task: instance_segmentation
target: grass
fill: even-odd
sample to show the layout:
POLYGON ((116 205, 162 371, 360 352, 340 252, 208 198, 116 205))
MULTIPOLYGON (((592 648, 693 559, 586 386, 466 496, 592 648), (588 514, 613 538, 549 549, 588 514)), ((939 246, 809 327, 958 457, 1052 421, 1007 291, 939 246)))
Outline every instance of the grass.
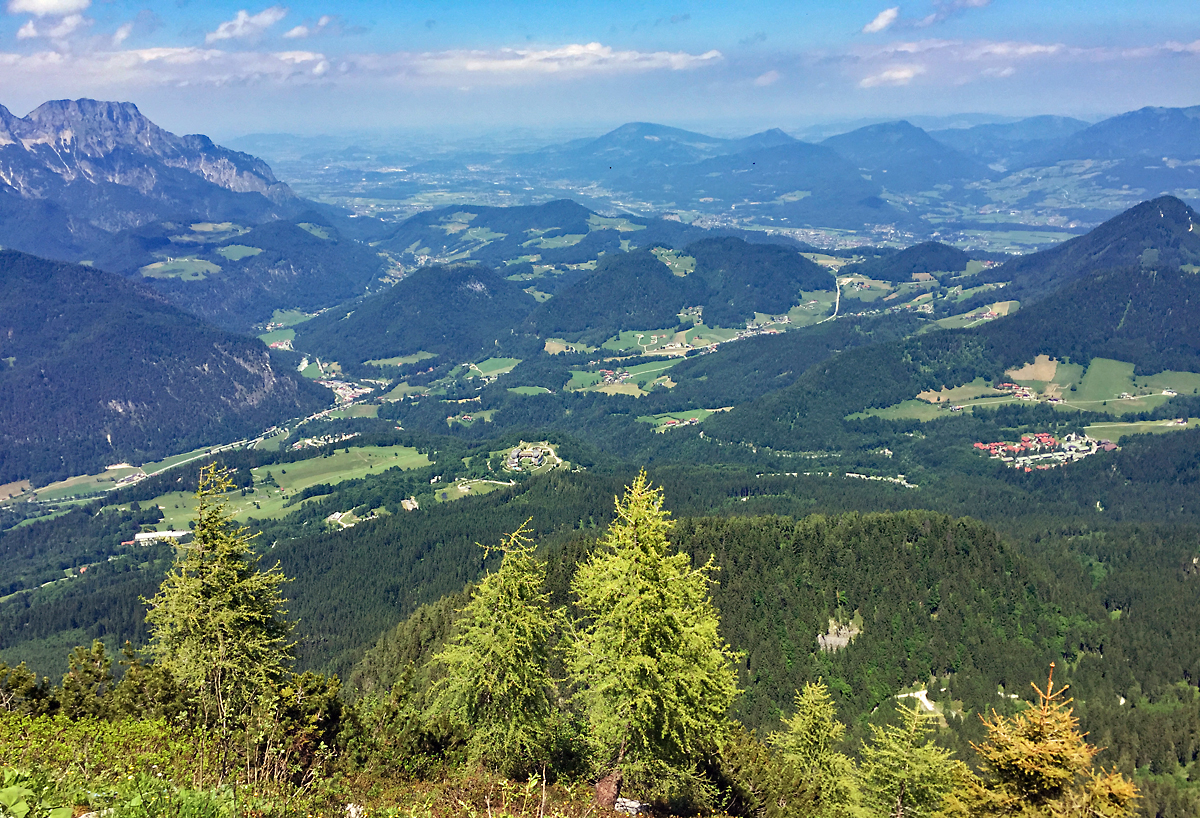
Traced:
POLYGON ((331 237, 326 227, 310 223, 298 223, 297 226, 316 237, 325 240, 330 240, 331 237))
POLYGON ((208 274, 219 272, 221 268, 217 265, 211 262, 193 257, 182 257, 154 263, 142 267, 140 271, 143 277, 159 279, 177 278, 186 281, 192 281, 203 280, 208 274))
POLYGON ((423 351, 419 351, 416 353, 405 356, 399 356, 390 358, 369 360, 364 362, 366 365, 383 367, 387 366, 396 367, 413 364, 425 360, 437 357, 436 354, 423 351))
POLYGON ((238 261, 245 258, 255 256, 263 252, 261 248, 237 244, 232 244, 217 249, 215 252, 230 261, 238 261))
POLYGON ((699 324, 685 332, 686 341, 696 347, 708 346, 714 343, 722 343, 736 337, 740 330, 711 327, 704 324, 699 324))
POLYGON ((801 304, 790 309, 787 313, 793 326, 805 326, 817 323, 832 314, 837 294, 833 291, 816 291, 801 294, 801 304), (818 303, 810 304, 813 300, 818 303))
POLYGON ((1170 371, 1166 371, 1154 375, 1143 377, 1135 377, 1135 381, 1139 387, 1158 390, 1171 389, 1182 395, 1200 393, 1200 374, 1188 372, 1170 371))
POLYGON ((589 225, 594 229, 614 229, 623 232, 631 232, 645 229, 645 225, 638 225, 631 222, 626 218, 614 218, 604 217, 594 214, 588 218, 589 225))
POLYGON ((312 319, 315 316, 298 310, 274 310, 270 323, 280 324, 286 327, 291 327, 312 319))
POLYGON ((360 418, 374 418, 378 416, 379 405, 375 404, 356 404, 345 409, 337 410, 330 413, 329 417, 333 419, 360 418))
MULTIPOLYGON (((602 349, 617 351, 633 350, 643 354, 647 353, 664 352, 668 354, 681 354, 685 351, 681 348, 669 350, 662 349, 668 344, 678 344, 691 343, 690 339, 694 334, 693 330, 678 332, 673 328, 656 330, 625 331, 603 343, 602 349)), ((711 329, 698 325, 705 334, 711 329)), ((737 331, 733 330, 728 337, 736 336, 737 331)))
POLYGON ((667 425, 671 420, 684 421, 695 418, 702 422, 708 417, 720 410, 697 409, 680 412, 668 413, 637 417, 637 422, 652 424, 657 431, 665 431, 672 427, 667 425))
POLYGON ((1000 393, 987 384, 983 378, 978 378, 970 383, 948 389, 944 388, 939 392, 929 391, 920 393, 919 398, 927 402, 950 405, 958 405, 971 400, 982 397, 999 395, 1000 393))
POLYGON ((594 351, 595 347, 590 347, 584 343, 572 342, 561 339, 546 339, 544 346, 544 351, 549 354, 556 354, 567 351, 576 352, 589 352, 594 351))
POLYGON ((868 410, 848 415, 846 419, 851 420, 869 417, 877 417, 889 420, 911 419, 924 422, 943 416, 944 410, 923 400, 917 399, 910 399, 888 407, 868 410))
POLYGON ((493 378, 508 372, 521 363, 521 359, 513 358, 490 358, 471 365, 470 369, 473 374, 468 374, 467 377, 476 377, 476 375, 487 378, 493 378))
MULTIPOLYGON (((428 458, 411 447, 392 446, 388 447, 358 447, 338 451, 326 457, 320 456, 303 461, 259 467, 251 470, 254 481, 254 491, 244 496, 235 491, 227 495, 230 511, 236 519, 243 522, 250 518, 279 518, 290 512, 292 507, 285 507, 285 501, 307 488, 322 483, 335 484, 380 473, 395 466, 403 470, 425 467, 430 464, 428 458), (273 479, 279 486, 270 485, 268 479, 273 479)), ((194 515, 196 499, 193 492, 172 492, 149 501, 162 507, 164 519, 159 528, 178 529, 186 528, 194 515)))
POLYGON ((536 386, 522 386, 518 387, 509 387, 508 391, 515 394, 527 396, 545 394, 550 394, 552 391, 544 387, 536 386))
POLYGON ((468 410, 447 418, 447 424, 450 426, 456 425, 469 426, 482 422, 490 422, 496 410, 468 410), (471 420, 465 420, 467 416, 471 420))
POLYGON ((1071 395, 1072 402, 1090 402, 1116 399, 1122 392, 1133 392, 1136 388, 1133 381, 1134 364, 1109 359, 1094 358, 1079 384, 1077 391, 1071 395))
POLYGON ((394 401, 401 400, 411 395, 423 394, 428 391, 428 387, 416 386, 411 386, 406 382, 402 382, 382 397, 385 401, 394 401))
POLYGON ((53 502, 76 496, 86 496, 98 494, 114 488, 118 480, 140 471, 136 468, 132 467, 104 471, 98 474, 74 476, 65 480, 57 482, 36 490, 34 494, 38 502, 53 502))
POLYGON ((582 241, 586 234, 562 234, 562 235, 551 237, 540 236, 522 243, 523 247, 532 247, 538 249, 550 249, 568 247, 575 245, 582 241))
POLYGON ((1187 429, 1200 428, 1200 419, 1190 419, 1186 426, 1178 425, 1170 421, 1156 421, 1123 423, 1117 422, 1113 423, 1093 424, 1086 427, 1085 431, 1088 436, 1098 439, 1107 439, 1116 442, 1123 438, 1131 435, 1149 433, 1162 433, 1187 429))
POLYGON ((439 502, 449 502, 471 496, 483 495, 508 486, 508 483, 485 480, 461 480, 454 483, 445 485, 438 488, 435 493, 435 499, 439 502))
POLYGON ((694 257, 682 254, 676 251, 658 247, 652 249, 653 254, 669 268, 674 275, 683 277, 695 271, 696 260, 694 257))
POLYGON ((551 298, 551 294, 537 290, 536 287, 531 286, 523 291, 534 297, 537 303, 543 303, 551 298))
POLYGON ((598 373, 578 370, 571 371, 571 377, 566 386, 566 391, 582 390, 596 385, 602 380, 602 376, 598 373))
POLYGON ((192 223, 189 228, 194 232, 201 233, 218 233, 239 232, 243 230, 239 225, 231 222, 214 223, 210 222, 192 223))
POLYGON ((270 331, 257 336, 263 343, 268 345, 282 341, 293 341, 295 337, 295 330, 291 328, 285 328, 270 331))

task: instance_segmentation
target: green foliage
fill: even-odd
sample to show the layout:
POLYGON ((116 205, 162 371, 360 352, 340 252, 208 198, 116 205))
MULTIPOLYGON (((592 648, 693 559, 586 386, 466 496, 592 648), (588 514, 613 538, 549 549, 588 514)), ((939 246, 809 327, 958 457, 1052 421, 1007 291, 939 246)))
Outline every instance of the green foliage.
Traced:
POLYGON ((815 790, 814 816, 849 816, 858 799, 853 761, 837 750, 845 731, 844 725, 836 720, 836 708, 823 681, 807 683, 795 696, 795 713, 783 721, 784 730, 770 736, 769 741, 815 790))
POLYGON ((103 642, 95 639, 90 650, 81 646, 76 647, 69 656, 69 670, 63 679, 59 696, 62 714, 72 719, 84 716, 103 717, 110 706, 107 697, 113 686, 113 676, 111 670, 111 660, 106 654, 103 642))
POLYGON ((1094 771, 1091 765, 1098 749, 1086 743, 1070 707, 1072 700, 1064 697, 1067 687, 1053 690, 1053 664, 1045 691, 1033 684, 1039 701, 1008 719, 994 713, 986 722, 987 740, 976 747, 987 773, 982 786, 976 784, 973 788, 975 814, 982 816, 1014 815, 1024 818, 1065 818, 1069 816, 1087 816, 1091 818, 1122 818, 1133 815, 1137 789, 1128 779, 1116 772, 1094 771))
POLYGON ((194 540, 163 582, 146 615, 152 633, 151 654, 185 688, 196 694, 205 718, 227 733, 234 725, 245 721, 258 698, 281 681, 290 660, 290 623, 282 617, 280 586, 287 580, 277 566, 262 572, 244 528, 232 529, 223 494, 233 485, 225 472, 211 465, 201 473, 194 540))
POLYGON ((0 780, 0 813, 11 818, 71 818, 73 811, 70 806, 46 807, 49 786, 43 777, 12 769, 5 769, 0 780))
POLYGON ((562 620, 559 613, 551 609, 544 589, 546 566, 535 558, 527 521, 498 546, 504 557, 498 570, 481 580, 459 620, 459 632, 432 660, 445 673, 435 686, 426 718, 433 721, 444 719, 467 733, 468 761, 487 766, 511 777, 524 777, 546 763, 549 754, 556 711, 557 687, 550 671, 552 645, 562 620))
POLYGON ((15 667, 9 667, 0 661, 0 713, 14 713, 28 715, 39 715, 54 710, 58 703, 54 696, 48 679, 44 677, 39 681, 38 677, 27 668, 24 661, 15 667))
POLYGON ((716 750, 726 729, 726 716, 738 689, 733 667, 734 655, 718 633, 718 616, 709 596, 713 561, 694 569, 688 554, 672 553, 667 537, 672 526, 663 507, 663 490, 651 488, 643 470, 617 504, 617 516, 589 560, 580 566, 571 584, 585 620, 570 647, 569 667, 605 769, 616 770, 638 790, 657 797, 697 796, 696 760, 716 750))
POLYGON ((953 758, 953 752, 932 744, 930 738, 936 716, 921 711, 918 703, 914 701, 911 707, 900 707, 901 723, 882 726, 870 725, 872 739, 862 746, 860 773, 864 807, 869 815, 894 818, 921 818, 938 815, 947 796, 956 788, 962 786, 972 778, 965 764, 953 758))

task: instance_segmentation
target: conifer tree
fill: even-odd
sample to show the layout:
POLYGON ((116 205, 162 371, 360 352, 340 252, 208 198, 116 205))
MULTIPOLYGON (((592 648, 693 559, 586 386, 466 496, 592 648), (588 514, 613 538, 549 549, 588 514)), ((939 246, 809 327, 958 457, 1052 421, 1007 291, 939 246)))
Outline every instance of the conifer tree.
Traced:
POLYGON ((286 619, 280 588, 286 581, 278 565, 262 571, 244 527, 234 528, 223 495, 233 486, 226 471, 212 465, 201 469, 193 540, 165 578, 145 617, 151 632, 150 654, 177 679, 180 685, 197 697, 206 721, 218 725, 226 735, 246 718, 259 697, 282 679, 291 661, 291 623, 286 619))
POLYGON ((844 725, 836 720, 836 709, 827 687, 822 681, 808 683, 795 696, 795 711, 791 717, 784 720, 784 730, 772 735, 768 740, 816 789, 816 814, 820 818, 850 815, 857 798, 853 761, 836 749, 845 731, 844 725))
POLYGON ((936 716, 921 711, 915 701, 912 706, 900 708, 901 719, 899 724, 880 727, 869 725, 872 739, 863 745, 860 770, 863 804, 868 815, 880 818, 921 818, 938 814, 946 798, 954 788, 969 780, 970 774, 965 764, 953 758, 953 751, 939 747, 928 741, 936 716))
POLYGON ((700 784, 695 765, 718 746, 726 731, 726 713, 737 692, 734 655, 718 632, 719 618, 709 596, 713 561, 694 569, 687 554, 673 552, 668 537, 672 524, 663 508, 663 491, 651 487, 643 470, 616 505, 616 517, 588 561, 579 568, 571 584, 585 621, 572 644, 568 664, 600 755, 600 766, 631 783, 639 794, 667 798, 697 795, 700 784))
POLYGON ((550 608, 548 595, 543 590, 546 567, 535 556, 525 523, 499 546, 504 555, 501 567, 478 584, 459 622, 459 633, 431 660, 446 673, 433 689, 434 697, 425 715, 428 720, 444 718, 468 732, 468 758, 510 776, 525 776, 547 760, 551 739, 551 724, 556 710, 557 688, 550 670, 551 646, 562 616, 550 608))
POLYGON ((1118 773, 1092 770, 1092 761, 1099 750, 1087 743, 1070 708, 1072 699, 1064 697, 1066 686, 1053 690, 1053 663, 1045 691, 1032 684, 1039 700, 1010 719, 994 713, 984 722, 988 737, 982 745, 973 745, 981 757, 988 774, 982 786, 974 786, 971 795, 971 814, 983 816, 1019 816, 1023 818, 1124 818, 1135 814, 1136 786, 1118 773))
POLYGON ((108 715, 111 703, 108 698, 113 688, 113 675, 111 671, 111 659, 107 656, 103 643, 95 639, 90 649, 78 645, 68 657, 69 669, 63 678, 60 695, 61 712, 70 718, 78 718, 86 716, 103 717, 108 715))

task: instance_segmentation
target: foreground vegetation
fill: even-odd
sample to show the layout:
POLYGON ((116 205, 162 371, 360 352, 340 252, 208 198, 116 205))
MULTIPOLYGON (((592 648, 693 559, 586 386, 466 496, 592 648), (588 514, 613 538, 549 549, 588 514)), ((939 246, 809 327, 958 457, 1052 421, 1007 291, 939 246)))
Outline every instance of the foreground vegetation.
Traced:
POLYGON ((150 646, 143 656, 126 647, 119 682, 101 642, 75 649, 60 687, 19 667, 0 667, 0 764, 5 770, 4 808, 15 815, 66 815, 65 808, 104 809, 115 815, 378 815, 584 815, 627 794, 654 812, 817 816, 1132 815, 1136 790, 1127 777, 1092 766, 1097 750, 1085 743, 1062 687, 1050 680, 1032 705, 1006 716, 993 711, 966 761, 934 740, 947 718, 932 707, 893 705, 858 742, 847 743, 826 683, 813 679, 797 692, 783 727, 760 737, 731 717, 744 656, 733 652, 723 638, 713 597, 715 564, 675 550, 663 495, 640 473, 618 501, 614 520, 570 580, 572 607, 557 606, 546 588, 548 564, 538 559, 524 525, 502 541, 500 565, 468 593, 469 600, 428 660, 406 663, 392 685, 344 697, 338 678, 292 671, 292 625, 282 608, 285 579, 278 567, 261 569, 245 529, 234 528, 224 497, 233 484, 212 466, 200 474, 194 542, 184 549, 149 605, 150 646))

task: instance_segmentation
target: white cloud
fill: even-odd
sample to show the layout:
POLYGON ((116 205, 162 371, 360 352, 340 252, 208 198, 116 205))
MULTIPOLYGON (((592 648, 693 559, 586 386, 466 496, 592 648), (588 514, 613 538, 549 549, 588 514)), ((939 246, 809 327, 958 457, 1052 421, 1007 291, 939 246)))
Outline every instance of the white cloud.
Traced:
POLYGON ((886 30, 898 19, 900 8, 897 6, 886 9, 878 14, 874 19, 863 27, 862 33, 877 33, 886 30))
POLYGON ((490 74, 498 77, 522 75, 616 73, 655 70, 687 70, 720 61, 723 55, 715 49, 696 56, 686 52, 656 52, 622 51, 595 42, 586 44, 573 44, 551 49, 502 49, 498 51, 452 51, 421 54, 411 61, 411 67, 423 73, 442 74, 490 74))
POLYGON ((311 33, 309 27, 302 25, 298 25, 281 35, 285 38, 291 39, 308 37, 311 33))
POLYGON ((25 24, 21 26, 16 35, 19 40, 36 38, 40 35, 33 21, 34 20, 28 20, 25 24))
POLYGON ((775 70, 769 70, 756 78, 754 81, 754 86, 763 87, 769 86, 777 82, 781 77, 780 73, 775 70))
POLYGON ((925 73, 925 67, 920 65, 909 65, 889 68, 876 74, 863 78, 858 85, 863 88, 869 88, 883 86, 901 86, 908 85, 916 76, 925 73))
POLYGON ((7 9, 10 14, 31 14, 38 17, 47 16, 63 16, 80 13, 90 6, 91 0, 9 0, 7 9))
POLYGON ((47 36, 53 39, 61 39, 66 38, 86 24, 90 24, 91 21, 79 14, 71 14, 63 18, 55 25, 46 32, 47 36))
POLYGON ((326 33, 340 33, 342 29, 338 18, 331 15, 321 15, 314 25, 297 25, 282 36, 290 39, 305 38, 326 33))
POLYGON ((250 15, 246 10, 239 10, 233 19, 222 23, 213 31, 208 33, 205 38, 206 44, 229 39, 243 39, 257 36, 284 18, 288 12, 287 8, 280 6, 272 6, 254 15, 250 15))
POLYGON ((119 47, 133 32, 134 26, 134 22, 126 22, 118 28, 112 37, 111 43, 114 48, 119 47))

